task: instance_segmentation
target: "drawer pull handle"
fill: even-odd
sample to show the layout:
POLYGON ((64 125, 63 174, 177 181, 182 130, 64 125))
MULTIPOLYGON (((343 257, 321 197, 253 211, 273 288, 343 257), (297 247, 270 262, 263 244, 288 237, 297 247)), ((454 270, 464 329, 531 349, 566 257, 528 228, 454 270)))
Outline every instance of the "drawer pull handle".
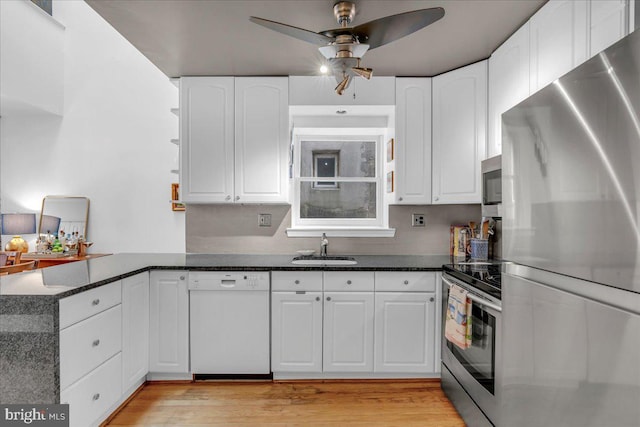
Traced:
MULTIPOLYGON (((178 278, 182 281, 186 280, 185 279, 185 276, 183 275, 178 278)), ((195 280, 196 284, 198 281, 199 280, 195 280)))
POLYGON ((328 296, 326 299, 327 301, 331 301, 331 297, 328 296))
POLYGON ((404 285, 408 285, 409 283, 408 279, 407 281, 406 279, 404 282, 404 285))
POLYGON ((97 401, 100 397, 100 395, 101 394, 97 393, 93 395, 92 399, 93 401, 97 401))
POLYGON ((430 297, 430 302, 433 302, 435 300, 434 297, 430 297))
POLYGON ((300 281, 299 280, 295 280, 294 282, 296 285, 300 283, 300 281))
POLYGON ((320 301, 320 297, 318 295, 315 299, 316 301, 320 301))
POLYGON ((347 282, 347 285, 351 285, 352 283, 351 279, 350 281, 349 279, 347 282))
POLYGON ((97 347, 100 343, 100 341, 101 340, 97 339, 93 341, 92 345, 93 347, 97 347))
POLYGON ((99 305, 100 301, 100 299, 95 299, 92 301, 92 305, 95 306, 99 305))

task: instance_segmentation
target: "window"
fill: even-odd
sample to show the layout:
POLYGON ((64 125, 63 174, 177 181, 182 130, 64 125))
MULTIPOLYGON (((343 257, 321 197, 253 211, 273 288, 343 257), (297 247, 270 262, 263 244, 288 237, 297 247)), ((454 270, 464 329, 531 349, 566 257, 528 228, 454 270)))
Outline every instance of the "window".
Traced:
POLYGON ((385 130, 367 128, 356 131, 352 129, 298 129, 294 131, 293 158, 293 193, 292 230, 331 230, 382 229, 387 227, 387 216, 383 206, 382 158, 380 154, 385 130))

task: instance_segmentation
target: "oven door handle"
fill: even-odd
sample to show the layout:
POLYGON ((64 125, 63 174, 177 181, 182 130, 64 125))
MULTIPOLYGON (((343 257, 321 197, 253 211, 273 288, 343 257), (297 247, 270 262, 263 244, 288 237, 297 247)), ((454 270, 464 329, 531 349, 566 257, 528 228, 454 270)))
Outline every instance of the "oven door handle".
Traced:
MULTIPOLYGON (((467 291, 467 295, 469 299, 481 305, 492 309, 500 313, 502 312, 501 307, 485 299, 474 294, 467 288, 458 284, 456 285, 467 291)), ((447 284, 449 288, 455 284, 450 281, 443 276, 442 277, 442 281, 447 284)))

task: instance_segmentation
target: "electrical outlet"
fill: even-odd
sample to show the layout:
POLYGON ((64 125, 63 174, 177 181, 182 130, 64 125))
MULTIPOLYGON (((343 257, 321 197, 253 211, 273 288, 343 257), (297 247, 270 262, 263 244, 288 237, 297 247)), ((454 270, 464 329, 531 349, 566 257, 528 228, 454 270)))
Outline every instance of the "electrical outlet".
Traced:
POLYGON ((258 223, 260 227, 271 227, 271 214, 259 214, 258 217, 258 223))
POLYGON ((416 213, 412 214, 412 227, 425 227, 425 215, 423 214, 414 214, 416 213))

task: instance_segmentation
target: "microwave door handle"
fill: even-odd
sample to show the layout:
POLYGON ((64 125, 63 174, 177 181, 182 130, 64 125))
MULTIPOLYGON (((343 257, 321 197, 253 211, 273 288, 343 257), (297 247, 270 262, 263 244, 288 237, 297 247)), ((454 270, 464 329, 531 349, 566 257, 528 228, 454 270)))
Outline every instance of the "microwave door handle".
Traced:
MULTIPOLYGON (((469 293, 467 295, 469 299, 481 305, 492 309, 500 313, 503 311, 500 306, 496 305, 489 301, 483 298, 477 296, 469 291, 469 289, 463 286, 460 286, 464 289, 469 293)), ((450 288, 454 284, 450 281, 444 277, 442 277, 443 282, 445 282, 450 288)))

